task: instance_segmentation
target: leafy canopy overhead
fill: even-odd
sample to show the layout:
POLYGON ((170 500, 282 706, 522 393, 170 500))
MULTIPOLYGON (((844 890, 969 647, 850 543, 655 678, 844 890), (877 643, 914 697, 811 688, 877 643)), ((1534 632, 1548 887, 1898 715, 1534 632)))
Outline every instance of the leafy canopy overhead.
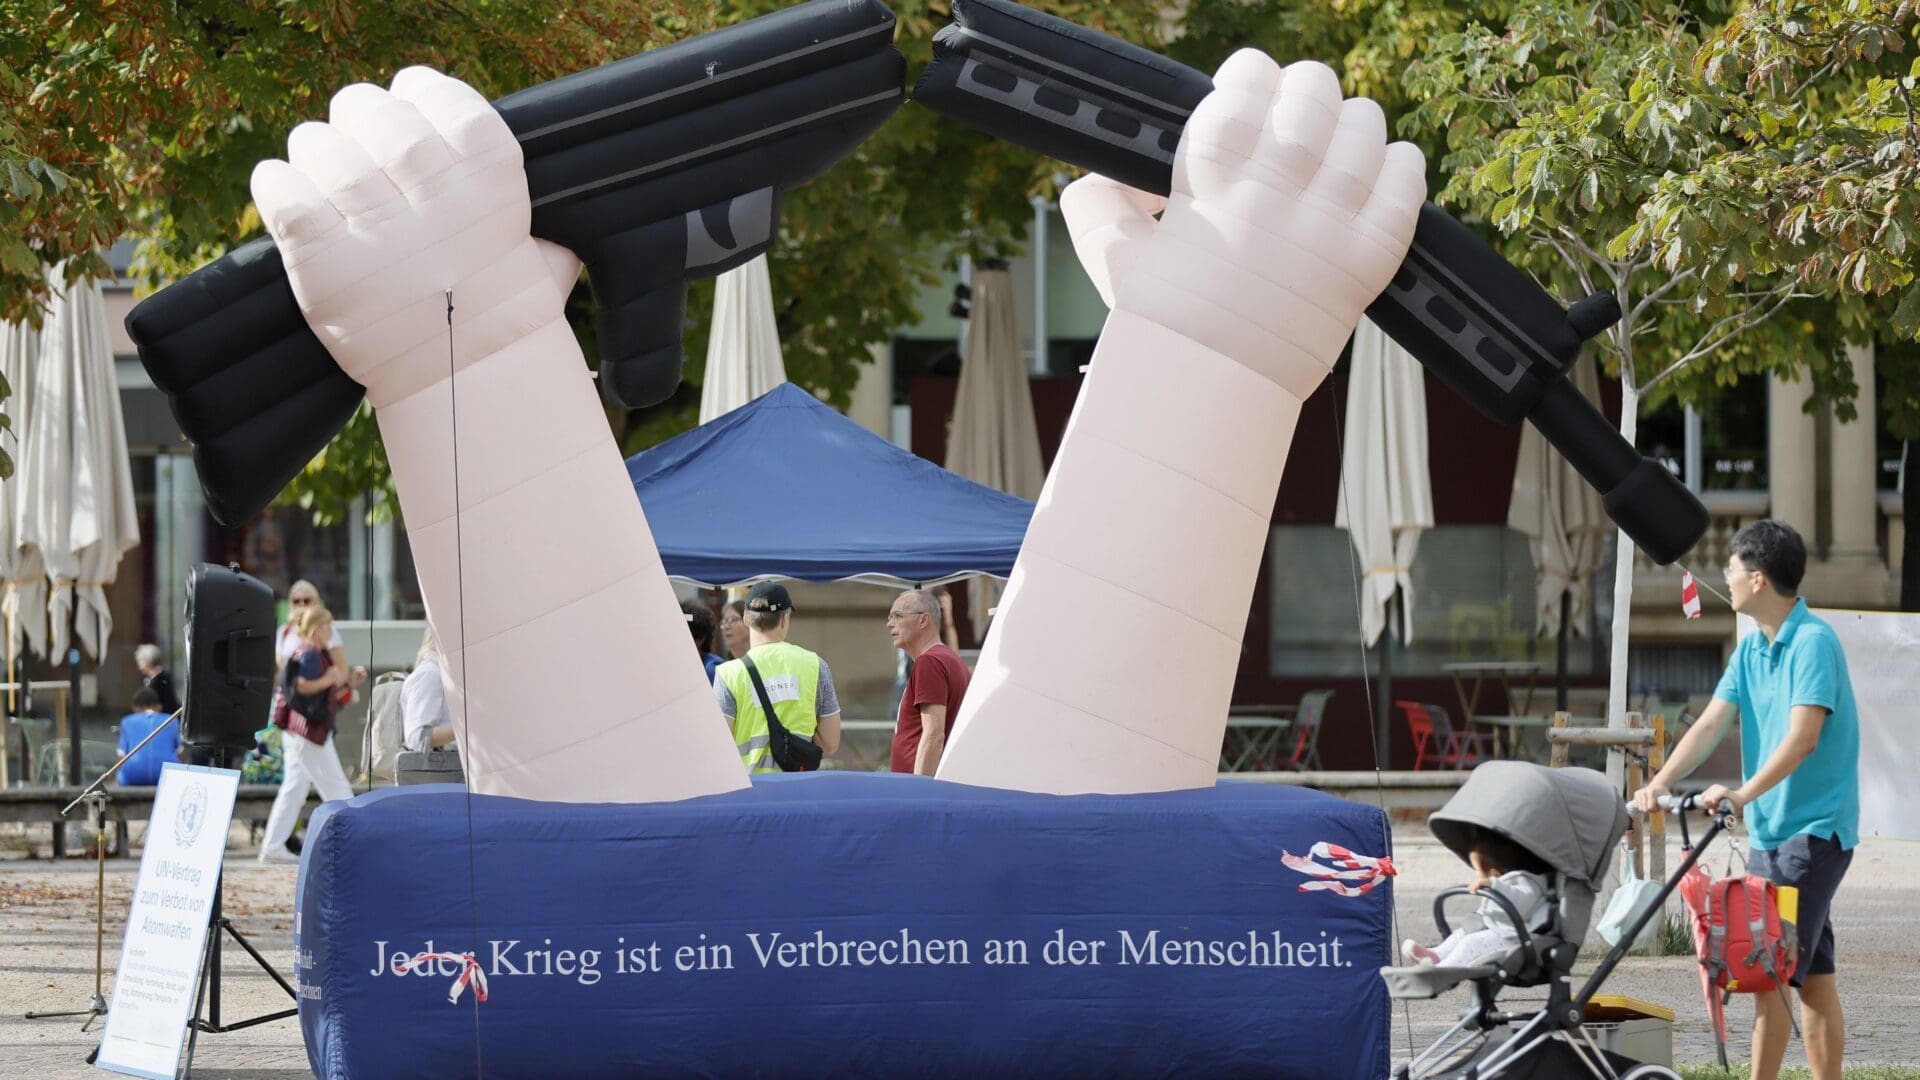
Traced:
MULTIPOLYGON (((0 317, 32 320, 47 294, 43 269, 69 257, 73 275, 105 274, 101 251, 121 236, 140 241, 133 272, 148 289, 189 271, 262 230, 246 186, 255 162, 283 155, 287 133, 299 122, 324 117, 331 94, 353 81, 388 82, 399 67, 423 63, 457 75, 491 97, 783 7, 783 0, 676 0, 639 4, 626 0, 497 0, 462 4, 417 0, 290 5, 273 0, 102 0, 90 4, 0 1, 0 184, 12 185, 0 212, 0 317)), ((916 297, 958 254, 1010 255, 1031 213, 1028 194, 1049 189, 1054 165, 909 105, 855 154, 786 199, 770 263, 789 377, 844 406, 873 344, 914 319, 916 297)), ((363 414, 286 493, 324 521, 340 517, 352 496, 387 489, 390 480, 372 421, 363 414)), ((712 290, 696 286, 689 309, 687 382, 672 402, 641 416, 610 409, 610 420, 630 451, 694 424, 712 290)), ((1034 5, 1129 39, 1157 45, 1161 8, 1145 0, 1053 0, 1034 5)), ((899 0, 896 42, 910 62, 909 86, 929 56, 931 36, 951 17, 947 4, 899 0)), ((569 309, 591 353, 592 300, 581 291, 569 309)))
MULTIPOLYGON (((1176 14, 1143 0, 1055 0, 1034 5, 1212 70, 1236 46, 1262 47, 1281 60, 1319 58, 1341 71, 1348 91, 1380 99, 1400 134, 1427 150, 1432 193, 1566 301, 1603 287, 1619 293, 1630 316, 1603 344, 1610 364, 1654 403, 1669 395, 1697 401, 1740 376, 1809 371, 1821 396, 1849 408, 1851 370, 1831 362, 1841 338, 1878 337, 1889 418, 1908 437, 1920 429, 1920 377, 1911 344, 1920 310, 1914 229, 1920 217, 1911 0, 1669 0, 1651 5, 1621 0, 1191 0, 1176 14)), ((330 94, 353 80, 384 82, 405 64, 431 63, 495 95, 784 6, 780 0, 629 0, 334 3, 0 0, 0 316, 32 321, 46 295, 45 269, 65 259, 73 276, 105 272, 98 253, 120 236, 140 240, 134 273, 150 288, 260 232, 245 183, 255 161, 280 154, 292 125, 324 114, 330 94)), ((1011 255, 1030 217, 1029 194, 1051 192, 1058 165, 908 105, 857 153, 788 198, 770 263, 790 378, 844 405, 872 344, 915 318, 914 299, 961 255, 1011 255)), ((351 496, 388 483, 371 417, 361 416, 288 492, 321 518, 339 517, 351 496)), ((695 286, 689 310, 687 383, 670 403, 638 415, 610 408, 608 418, 630 451, 693 424, 712 287, 695 286)), ((893 2, 911 83, 950 13, 946 3, 893 2)), ((591 352, 592 301, 581 289, 569 309, 591 352)))

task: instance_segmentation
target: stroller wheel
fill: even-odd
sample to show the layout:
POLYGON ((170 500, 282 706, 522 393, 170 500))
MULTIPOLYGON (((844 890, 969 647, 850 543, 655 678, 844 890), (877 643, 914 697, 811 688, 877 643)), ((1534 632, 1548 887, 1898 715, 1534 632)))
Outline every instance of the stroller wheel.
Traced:
POLYGON ((1672 1068, 1656 1064, 1642 1064, 1620 1074, 1621 1080, 1681 1080, 1679 1073, 1672 1068))

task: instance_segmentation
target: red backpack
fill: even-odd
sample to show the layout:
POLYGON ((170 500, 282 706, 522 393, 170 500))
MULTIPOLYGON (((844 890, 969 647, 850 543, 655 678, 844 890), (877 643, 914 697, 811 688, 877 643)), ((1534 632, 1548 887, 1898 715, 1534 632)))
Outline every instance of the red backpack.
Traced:
POLYGON ((1680 883, 1680 892, 1693 915, 1693 945, 1698 948, 1702 982, 1727 994, 1760 994, 1785 986, 1799 963, 1799 935, 1793 926, 1799 890, 1784 889, 1756 874, 1738 874, 1724 878, 1711 878, 1696 865, 1680 883))
POLYGON ((1706 892, 1705 912, 1706 934, 1699 953, 1711 983, 1729 993, 1761 993, 1785 986, 1796 971, 1798 957, 1797 930, 1792 920, 1797 890, 1789 889, 1784 897, 1778 885, 1764 878, 1751 874, 1712 880, 1706 892), (1783 915, 1783 899, 1788 909, 1783 915))
POLYGON ((1703 991, 1719 1049, 1719 1060, 1725 1065, 1725 999, 1733 993, 1780 992, 1782 996, 1797 966, 1797 888, 1782 888, 1755 874, 1712 879, 1697 862, 1682 878, 1679 889, 1691 916, 1691 926, 1700 962, 1703 991))

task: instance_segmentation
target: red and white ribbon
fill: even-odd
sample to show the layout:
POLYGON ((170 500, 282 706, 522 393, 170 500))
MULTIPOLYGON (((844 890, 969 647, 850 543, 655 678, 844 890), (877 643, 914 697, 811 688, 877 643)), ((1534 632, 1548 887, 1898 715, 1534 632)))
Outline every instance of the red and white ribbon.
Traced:
POLYGON ((401 975, 430 961, 450 961, 462 965, 462 970, 448 994, 449 1003, 457 1003, 463 991, 471 984, 478 1002, 488 1001, 488 987, 485 973, 472 953, 431 952, 400 959, 395 963, 395 974, 401 975))
POLYGON ((1340 845, 1323 841, 1315 844, 1305 857, 1283 852, 1281 861, 1286 867, 1317 879, 1299 885, 1299 892, 1326 890, 1344 896, 1364 895, 1386 877, 1398 874, 1389 856, 1373 857, 1360 855, 1340 845))
POLYGON ((1683 612, 1688 619, 1696 619, 1702 616, 1702 608, 1697 585, 1691 573, 1682 571, 1681 591, 1683 612))

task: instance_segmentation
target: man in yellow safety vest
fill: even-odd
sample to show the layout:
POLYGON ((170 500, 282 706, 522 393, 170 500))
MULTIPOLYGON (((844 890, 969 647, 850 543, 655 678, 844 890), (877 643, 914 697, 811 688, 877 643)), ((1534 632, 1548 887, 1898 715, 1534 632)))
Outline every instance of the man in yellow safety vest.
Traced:
MULTIPOLYGON (((747 655, 752 659, 781 725, 794 735, 811 738, 827 755, 836 751, 840 741, 840 709, 828 664, 821 656, 787 641, 794 604, 785 585, 764 581, 749 592, 745 614, 750 644, 747 655)), ((715 672, 714 691, 723 715, 727 718, 744 766, 750 772, 780 772, 769 750, 769 727, 760 698, 742 658, 722 662, 715 672)))

